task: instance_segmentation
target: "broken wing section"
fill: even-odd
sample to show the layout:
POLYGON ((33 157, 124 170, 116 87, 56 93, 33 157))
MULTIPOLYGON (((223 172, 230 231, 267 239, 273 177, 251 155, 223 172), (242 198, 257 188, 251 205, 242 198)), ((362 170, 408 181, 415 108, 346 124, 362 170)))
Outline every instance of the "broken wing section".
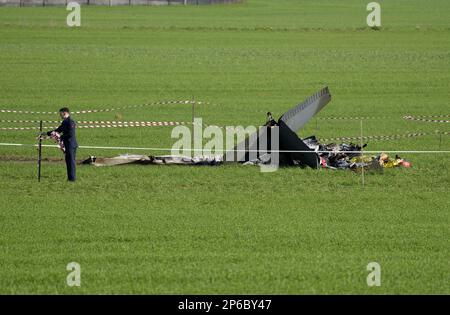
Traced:
POLYGON ((282 121, 295 133, 301 128, 331 100, 331 95, 327 86, 311 96, 302 103, 296 106, 285 113, 280 119, 282 121))

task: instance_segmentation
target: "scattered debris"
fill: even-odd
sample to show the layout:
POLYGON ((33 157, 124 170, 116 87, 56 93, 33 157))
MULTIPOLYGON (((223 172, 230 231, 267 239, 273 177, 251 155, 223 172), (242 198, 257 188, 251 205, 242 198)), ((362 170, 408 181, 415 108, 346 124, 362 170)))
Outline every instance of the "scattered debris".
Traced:
POLYGON ((264 126, 264 131, 252 139, 248 138, 239 144, 232 150, 227 152, 223 155, 213 156, 199 156, 193 157, 168 155, 158 156, 132 155, 126 154, 111 158, 101 158, 91 157, 81 162, 85 164, 91 164, 97 166, 132 164, 171 165, 219 165, 229 161, 238 161, 245 165, 266 165, 271 163, 271 154, 272 145, 270 135, 274 127, 279 129, 279 149, 279 166, 295 166, 316 168, 343 169, 380 169, 400 166, 411 167, 410 163, 397 156, 391 160, 388 155, 383 153, 377 156, 370 156, 364 155, 362 150, 367 144, 360 146, 352 143, 348 144, 344 143, 340 144, 333 143, 321 144, 315 136, 302 139, 298 137, 297 132, 332 99, 327 86, 311 96, 282 115, 277 122, 271 112, 267 112, 267 120, 264 126), (237 159, 238 149, 244 147, 243 159, 237 159), (256 157, 249 152, 257 152, 256 157))
POLYGON ((411 163, 403 159, 397 155, 396 155, 394 159, 390 159, 388 155, 386 153, 382 153, 376 157, 376 159, 383 168, 392 168, 401 166, 407 168, 411 167, 412 165, 411 163))
POLYGON ((210 166, 223 164, 222 155, 210 156, 200 156, 194 157, 170 155, 156 156, 139 155, 129 154, 123 154, 118 156, 110 158, 99 158, 95 156, 92 156, 80 162, 80 164, 90 164, 96 166, 103 166, 124 165, 129 164, 152 165, 210 165, 210 166))
POLYGON ((303 140, 308 147, 319 153, 321 167, 339 169, 345 169, 354 167, 357 163, 357 161, 351 161, 352 159, 361 155, 361 149, 367 146, 364 143, 363 147, 351 143, 349 144, 337 144, 333 143, 327 144, 321 144, 314 135, 303 140))

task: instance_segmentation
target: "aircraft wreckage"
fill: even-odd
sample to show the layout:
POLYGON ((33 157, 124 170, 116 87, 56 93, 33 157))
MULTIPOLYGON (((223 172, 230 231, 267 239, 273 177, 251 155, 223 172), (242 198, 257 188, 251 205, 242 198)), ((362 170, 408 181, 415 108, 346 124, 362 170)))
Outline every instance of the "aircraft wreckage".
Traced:
POLYGON ((367 145, 347 144, 322 144, 313 136, 301 139, 297 133, 305 124, 330 102, 331 95, 327 86, 283 114, 276 122, 271 113, 267 113, 267 121, 258 131, 247 137, 232 149, 220 155, 201 155, 192 157, 181 155, 166 155, 154 156, 125 154, 110 158, 100 158, 93 155, 80 163, 85 164, 91 164, 97 166, 108 166, 130 164, 153 165, 219 165, 229 163, 240 163, 246 165, 269 165, 274 163, 275 157, 277 166, 294 166, 315 168, 350 169, 357 169, 363 167, 369 169, 380 169, 384 167, 394 167, 398 166, 411 167, 410 163, 397 156, 393 159, 383 153, 376 156, 367 156, 362 154, 362 149, 367 145), (275 146, 273 134, 276 130, 277 142, 275 146))

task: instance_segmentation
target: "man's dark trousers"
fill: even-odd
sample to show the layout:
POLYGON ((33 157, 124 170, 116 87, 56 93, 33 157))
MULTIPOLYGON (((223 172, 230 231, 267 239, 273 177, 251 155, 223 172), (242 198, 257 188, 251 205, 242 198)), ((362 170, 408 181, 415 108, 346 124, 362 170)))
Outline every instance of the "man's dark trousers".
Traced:
POLYGON ((65 161, 66 163, 68 180, 71 181, 75 181, 76 179, 76 153, 77 147, 75 146, 68 146, 66 147, 65 148, 65 161))

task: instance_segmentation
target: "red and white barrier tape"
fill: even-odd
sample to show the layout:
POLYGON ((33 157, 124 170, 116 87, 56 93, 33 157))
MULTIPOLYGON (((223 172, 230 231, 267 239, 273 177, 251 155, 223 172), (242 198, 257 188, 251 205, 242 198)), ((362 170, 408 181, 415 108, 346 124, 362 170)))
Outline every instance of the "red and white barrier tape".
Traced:
MULTIPOLYGON (((0 130, 3 131, 16 131, 33 130, 38 130, 41 128, 37 127, 0 127, 0 130)), ((52 127, 48 127, 44 126, 43 129, 53 129, 58 128, 54 126, 52 127)))
POLYGON ((424 116, 417 116, 407 115, 403 117, 403 119, 408 120, 425 122, 442 123, 450 123, 450 120, 442 119, 433 119, 436 118, 449 118, 450 116, 450 115, 444 115, 424 116))
MULTIPOLYGON (((418 137, 427 135, 427 133, 422 132, 418 132, 416 133, 399 134, 393 135, 387 135, 363 136, 362 139, 365 140, 384 141, 400 139, 418 137)), ((324 138, 320 138, 318 139, 325 142, 336 141, 359 140, 362 138, 360 136, 356 136, 354 137, 344 137, 324 138)))
MULTIPOLYGON (((317 117, 317 120, 374 120, 395 119, 399 117, 391 116, 327 116, 323 117, 317 117)), ((450 122, 450 120, 445 120, 433 119, 436 118, 446 118, 450 117, 450 115, 426 115, 418 116, 406 115, 401 118, 408 120, 424 121, 431 122, 450 122)))
POLYGON ((166 126, 172 126, 187 125, 191 123, 187 122, 178 122, 174 121, 164 122, 160 122, 154 121, 156 122, 102 122, 98 124, 93 123, 93 124, 82 125, 78 125, 77 128, 116 128, 137 127, 143 127, 166 126))
POLYGON ((316 119, 321 120, 375 120, 394 119, 398 117, 388 116, 368 116, 364 117, 356 116, 346 116, 342 117, 338 116, 326 116, 324 117, 319 117, 316 119))
MULTIPOLYGON (((132 105, 114 108, 100 109, 80 110, 72 111, 73 114, 85 114, 94 113, 109 112, 127 109, 138 108, 155 105, 183 104, 199 104, 197 105, 206 104, 210 104, 207 102, 198 101, 190 100, 171 100, 167 101, 160 101, 154 102, 135 105, 132 105)), ((4 113, 27 114, 36 114, 55 115, 59 112, 41 111, 16 110, 11 109, 0 109, 0 113, 4 113)))
MULTIPOLYGON (((178 122, 170 121, 166 122, 156 121, 76 121, 77 124, 126 124, 159 125, 169 125, 188 124, 185 122, 178 122)), ((41 121, 32 121, 12 120, 0 120, 0 122, 17 123, 38 123, 41 121)), ((59 124, 62 122, 60 121, 52 121, 44 120, 41 122, 46 123, 50 123, 59 124)))
MULTIPOLYGON (((164 121, 142 121, 144 122, 135 121, 137 122, 129 121, 116 122, 112 121, 93 121, 88 124, 81 124, 77 125, 77 128, 116 128, 139 127, 146 127, 169 126, 174 126, 187 125, 191 124, 190 122, 164 121)), ((0 130, 6 131, 27 130, 39 130, 39 127, 0 127, 0 130)), ((57 126, 44 126, 43 129, 53 129, 57 128, 57 126)))

